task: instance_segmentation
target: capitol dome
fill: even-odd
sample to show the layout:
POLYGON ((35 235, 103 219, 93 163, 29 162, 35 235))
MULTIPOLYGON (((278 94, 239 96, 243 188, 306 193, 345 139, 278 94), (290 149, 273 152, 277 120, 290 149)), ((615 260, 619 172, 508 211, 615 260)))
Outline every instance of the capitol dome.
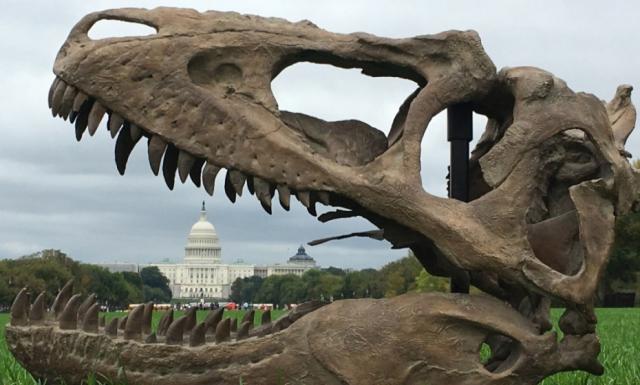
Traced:
POLYGON ((214 226, 207 219, 207 212, 203 201, 199 220, 193 225, 189 234, 185 251, 185 255, 184 259, 185 263, 204 264, 220 263, 221 257, 221 248, 219 244, 219 239, 214 226))

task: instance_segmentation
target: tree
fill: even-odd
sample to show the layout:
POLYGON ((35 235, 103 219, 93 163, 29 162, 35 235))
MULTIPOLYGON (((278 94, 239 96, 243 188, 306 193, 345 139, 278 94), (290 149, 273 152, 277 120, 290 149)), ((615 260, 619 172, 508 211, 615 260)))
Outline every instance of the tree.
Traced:
POLYGON ((230 299, 237 303, 244 303, 246 302, 251 303, 255 302, 255 297, 261 286, 264 279, 258 276, 250 276, 252 277, 238 278, 232 283, 231 290, 230 299))
POLYGON ((614 247, 600 285, 599 293, 601 297, 616 290, 616 286, 634 287, 637 283, 640 266, 640 212, 631 213, 617 219, 615 229, 615 240, 614 247))
POLYGON ((416 279, 415 283, 416 291, 421 292, 449 292, 449 280, 446 278, 433 276, 423 269, 420 273, 416 279))
POLYGON ((140 276, 143 286, 143 296, 145 302, 152 301, 156 303, 166 303, 171 301, 172 293, 169 285, 170 281, 161 273, 157 266, 144 267, 140 272, 140 276))

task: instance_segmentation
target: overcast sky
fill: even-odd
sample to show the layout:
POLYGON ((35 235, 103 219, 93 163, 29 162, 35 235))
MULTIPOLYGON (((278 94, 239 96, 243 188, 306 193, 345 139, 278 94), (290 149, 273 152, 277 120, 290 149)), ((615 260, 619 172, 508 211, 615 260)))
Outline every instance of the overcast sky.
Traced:
MULTIPOLYGON (((246 194, 233 206, 222 193, 223 180, 219 176, 214 197, 188 183, 169 191, 161 177, 154 177, 148 166, 145 143, 140 142, 132 154, 125 177, 118 175, 113 158, 114 143, 105 129, 77 144, 72 126, 58 118, 52 119, 45 100, 53 77, 51 68, 56 54, 72 26, 87 13, 101 9, 134 6, 152 8, 159 5, 190 7, 202 11, 210 9, 281 17, 294 21, 308 19, 328 31, 345 33, 363 31, 386 37, 406 37, 455 29, 473 29, 479 32, 485 48, 497 67, 529 65, 543 68, 564 79, 575 91, 586 91, 609 101, 619 83, 640 84, 640 3, 628 1, 550 1, 375 1, 81 1, 45 1, 3 0, 0 20, 0 258, 10 258, 48 248, 60 249, 74 258, 86 262, 153 262, 167 258, 180 261, 190 227, 197 219, 201 200, 206 200, 210 218, 220 235, 224 261, 231 262, 240 259, 255 264, 284 262, 301 243, 326 236, 371 229, 371 224, 358 220, 320 224, 295 202, 289 214, 275 206, 273 217, 266 214, 252 195, 246 194)), ((357 118, 387 132, 398 106, 416 85, 401 79, 366 78, 356 70, 333 69, 322 65, 298 64, 285 70, 272 84, 281 109, 302 112, 330 120, 357 118)), ((320 265, 358 268, 378 267, 407 253, 390 249, 388 243, 357 238, 306 248, 320 265)), ((432 123, 423 142, 422 176, 426 190, 442 196, 449 149, 445 139, 444 120, 440 114, 432 123)), ((98 37, 139 31, 106 24, 96 26, 91 35, 98 37)), ((631 137, 626 149, 640 156, 640 140, 637 133, 631 137)), ((485 120, 479 116, 475 119, 475 138, 481 134, 485 120)))

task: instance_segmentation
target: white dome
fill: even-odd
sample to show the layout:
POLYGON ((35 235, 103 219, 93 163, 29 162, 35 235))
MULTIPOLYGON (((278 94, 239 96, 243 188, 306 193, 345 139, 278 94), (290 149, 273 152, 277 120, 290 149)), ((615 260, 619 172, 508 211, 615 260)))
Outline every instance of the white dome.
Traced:
POLYGON ((207 219, 207 213, 203 202, 202 208, 199 219, 192 227, 188 237, 187 244, 185 248, 185 262, 190 263, 203 264, 220 263, 221 255, 221 248, 219 244, 219 240, 214 226, 207 219))

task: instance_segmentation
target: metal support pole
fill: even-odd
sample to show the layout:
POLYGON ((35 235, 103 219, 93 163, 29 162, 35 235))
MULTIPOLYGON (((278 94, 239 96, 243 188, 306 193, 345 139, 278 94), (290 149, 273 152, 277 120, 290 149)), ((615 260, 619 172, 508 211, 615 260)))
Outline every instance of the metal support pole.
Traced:
MULTIPOLYGON (((469 198, 469 187, 468 183, 469 177, 469 143, 472 139, 473 135, 472 128, 472 106, 468 103, 454 105, 449 107, 447 111, 447 138, 450 143, 449 191, 449 198, 456 199, 462 201, 467 202, 469 198)), ((465 271, 452 277, 450 284, 450 291, 456 293, 468 293, 470 284, 469 273, 465 271)))

